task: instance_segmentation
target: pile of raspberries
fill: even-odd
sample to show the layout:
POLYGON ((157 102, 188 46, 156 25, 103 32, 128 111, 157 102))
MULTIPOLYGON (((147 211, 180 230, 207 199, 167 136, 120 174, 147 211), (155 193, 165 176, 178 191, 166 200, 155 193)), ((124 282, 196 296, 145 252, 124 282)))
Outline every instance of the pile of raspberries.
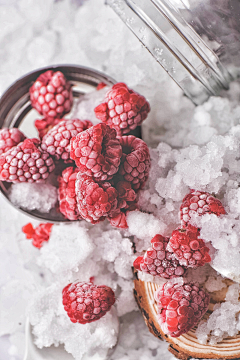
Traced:
POLYGON ((180 208, 180 218, 181 224, 177 229, 173 231, 171 237, 165 237, 159 234, 155 235, 151 242, 151 246, 143 255, 136 258, 133 264, 136 270, 155 276, 163 278, 168 281, 155 292, 155 299, 157 303, 158 311, 158 321, 164 333, 173 337, 177 337, 189 331, 201 319, 208 309, 209 301, 209 295, 195 283, 189 283, 184 280, 184 276, 189 268, 197 269, 196 268, 210 262, 211 258, 209 254, 209 249, 205 244, 204 240, 200 238, 200 229, 191 225, 190 220, 195 215, 201 216, 207 213, 214 214, 218 216, 226 214, 225 210, 221 202, 209 193, 201 191, 192 190, 184 198, 180 208), (178 284, 176 278, 182 279, 178 284))
MULTIPOLYGON (((129 211, 137 209, 137 194, 144 186, 148 178, 150 169, 150 156, 148 147, 144 141, 132 135, 125 135, 140 125, 145 120, 150 109, 149 104, 144 97, 130 89, 123 83, 118 83, 112 86, 106 93, 104 101, 94 109, 96 116, 101 122, 94 126, 89 120, 71 119, 65 119, 64 116, 71 110, 73 99, 71 84, 60 71, 55 72, 49 70, 39 76, 29 90, 32 107, 36 109, 44 118, 34 121, 39 134, 39 139, 26 139, 25 135, 18 129, 0 129, 0 180, 15 183, 21 182, 38 183, 45 182, 49 175, 54 169, 58 176, 58 188, 59 210, 68 220, 79 220, 84 219, 94 224, 107 219, 114 227, 127 228, 126 215, 129 211)), ((98 88, 104 88, 103 84, 98 88)))

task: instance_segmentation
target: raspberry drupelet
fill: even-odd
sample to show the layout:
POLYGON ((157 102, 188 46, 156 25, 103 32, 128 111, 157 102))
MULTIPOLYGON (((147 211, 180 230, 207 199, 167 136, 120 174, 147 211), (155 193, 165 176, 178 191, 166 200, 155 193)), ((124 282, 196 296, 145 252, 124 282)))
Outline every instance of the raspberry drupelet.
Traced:
POLYGON ((185 196, 182 203, 180 207, 180 217, 182 225, 186 226, 190 220, 193 214, 202 215, 209 213, 215 214, 219 216, 226 213, 226 212, 220 200, 219 200, 210 194, 206 192, 201 191, 191 190, 191 192, 185 196))
POLYGON ((91 283, 77 282, 68 285, 63 289, 62 294, 62 300, 64 308, 68 315, 70 319, 73 323, 79 323, 84 324, 92 322, 98 320, 106 314, 111 308, 111 307, 115 302, 115 296, 113 290, 109 287, 105 285, 97 286, 91 283))
POLYGON ((167 279, 183 276, 187 269, 185 266, 181 266, 178 261, 175 257, 173 253, 167 251, 167 245, 170 239, 161 235, 157 234, 151 241, 151 247, 145 252, 144 256, 140 256, 134 261, 133 265, 136 269, 154 276, 158 276, 167 279))
POLYGON ((32 107, 36 109, 40 114, 47 117, 60 118, 65 114, 70 111, 73 103, 73 96, 72 92, 71 85, 66 79, 64 75, 60 71, 54 72, 52 70, 48 70, 40 75, 34 83, 29 90, 32 107))
POLYGON ((116 131, 105 124, 100 123, 80 133, 71 139, 71 159, 75 160, 75 162, 81 173, 93 177, 97 181, 103 181, 112 179, 113 175, 117 173, 119 167, 122 154, 122 148, 119 141, 116 137, 116 131))
POLYGON ((44 182, 55 167, 53 160, 48 153, 43 151, 40 146, 40 141, 34 138, 32 139, 25 139, 25 140, 1 155, 0 156, 0 180, 10 182, 16 183, 23 182, 31 182, 29 183, 38 182, 36 183, 44 182))
POLYGON ((128 88, 126 84, 122 83, 117 83, 107 92, 104 101, 94 109, 96 117, 117 131, 118 136, 125 134, 134 129, 141 124, 146 119, 148 114, 150 110, 150 106, 146 99, 141 95, 128 88))
POLYGON ((154 296, 157 303, 158 311, 158 321, 164 333, 173 337, 177 337, 189 331, 192 327, 196 325, 206 312, 208 310, 209 300, 209 294, 207 293, 196 284, 184 282, 181 284, 169 282, 166 283, 155 292, 154 296))
POLYGON ((51 231, 53 224, 51 223, 42 223, 40 224, 34 229, 31 223, 29 223, 22 227, 22 230, 25 234, 27 239, 32 239, 32 245, 40 249, 42 247, 43 243, 48 241, 51 233, 51 231))
POLYGON ((5 128, 0 130, 0 155, 18 144, 26 139, 25 135, 17 128, 12 128, 10 129, 6 128, 5 128))

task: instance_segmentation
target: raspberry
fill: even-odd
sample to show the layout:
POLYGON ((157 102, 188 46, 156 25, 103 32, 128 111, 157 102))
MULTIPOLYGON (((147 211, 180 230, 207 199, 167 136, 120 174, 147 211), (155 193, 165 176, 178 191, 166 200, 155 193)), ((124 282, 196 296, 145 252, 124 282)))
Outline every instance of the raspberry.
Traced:
POLYGON ((71 88, 71 84, 67 81, 64 75, 59 71, 54 73, 51 69, 40 75, 32 86, 29 90, 32 107, 36 109, 40 114, 47 117, 60 118, 65 114, 69 112, 72 106, 73 102, 73 97, 71 88))
POLYGON ((13 147, 17 145, 21 142, 26 138, 25 136, 19 129, 15 128, 7 129, 9 128, 5 128, 0 130, 0 155, 13 147))
POLYGON ((200 234, 199 229, 193 226, 189 225, 185 228, 179 229, 174 230, 167 246, 167 250, 174 253, 174 255, 181 265, 188 267, 195 268, 202 266, 206 263, 210 262, 211 258, 209 254, 209 248, 205 244, 203 240, 198 238, 200 234))
POLYGON ((82 219, 81 215, 80 215, 77 207, 77 203, 75 189, 75 183, 77 175, 79 169, 73 167, 69 167, 64 170, 63 169, 62 175, 58 177, 59 186, 58 191, 58 196, 60 207, 59 206, 60 211, 67 219, 72 220, 78 220, 82 219))
POLYGON ((49 223, 42 223, 40 224, 34 229, 31 223, 29 223, 22 227, 22 231, 26 234, 26 238, 29 239, 33 239, 32 243, 33 245, 34 246, 40 249, 42 246, 44 241, 48 242, 53 224, 49 223))
POLYGON ((92 322, 98 320, 102 317, 109 311, 111 307, 115 302, 115 297, 114 293, 111 288, 105 285, 98 286, 94 285, 90 282, 88 283, 80 282, 76 282, 68 285, 63 289, 62 294, 64 308, 68 315, 70 319, 73 323, 79 323, 84 324, 92 322))
POLYGON ((47 132, 60 122, 62 121, 62 119, 49 117, 44 117, 46 118, 40 119, 35 120, 34 124, 38 131, 39 137, 41 140, 47 132))
POLYGON ((81 173, 85 174, 92 177, 97 181, 103 181, 112 179, 113 175, 118 171, 122 154, 122 148, 119 141, 116 137, 116 131, 105 124, 100 123, 79 134, 71 140, 71 157, 76 163, 81 173))
POLYGON ((132 90, 128 89, 127 85, 123 83, 117 83, 107 92, 105 98, 104 102, 99 105, 94 109, 96 117, 108 125, 116 130, 119 136, 125 134, 134 129, 138 126, 146 119, 147 115, 150 110, 150 106, 144 97, 140 95, 132 90))
POLYGON ((0 156, 0 180, 10 182, 16 183, 21 182, 27 182, 31 183, 36 182, 44 182, 55 167, 53 160, 47 152, 43 152, 40 147, 40 141, 34 138, 32 139, 25 139, 25 140, 1 155, 0 156))
POLYGON ((125 180, 131 183, 134 190, 139 190, 143 188, 148 178, 151 164, 149 151, 148 147, 144 141, 132 135, 124 136, 119 138, 122 148, 123 154, 119 171, 119 174, 122 175, 125 180))
POLYGON ((192 327, 196 325, 206 312, 208 310, 209 300, 209 294, 207 293, 196 284, 191 282, 189 283, 185 282, 181 285, 176 283, 172 285, 171 281, 166 283, 155 292, 154 297, 157 302, 158 312, 158 321, 164 333, 173 337, 177 337, 189 331, 192 327))
POLYGON ((219 200, 210 194, 206 192, 191 190, 191 192, 185 196, 181 205, 180 210, 180 218, 183 226, 186 226, 190 220, 192 215, 195 214, 199 215, 203 215, 207 213, 213 213, 219 216, 222 214, 226 214, 225 210, 220 200, 219 200))
POLYGON ((140 256, 134 261, 133 265, 136 269, 155 276, 159 276, 163 278, 169 279, 181 276, 183 276, 187 269, 186 267, 180 265, 177 259, 175 259, 174 255, 170 252, 166 250, 168 242, 169 242, 169 238, 162 236, 158 234, 151 240, 151 247, 145 252, 144 256, 140 256))
POLYGON ((79 172, 77 175, 77 179, 75 184, 76 188, 76 194, 78 206, 78 210, 81 216, 86 220, 94 224, 104 220, 107 217, 116 210, 117 206, 117 190, 108 182, 96 183, 93 178, 79 172))
POLYGON ((71 139, 79 133, 93 126, 90 121, 86 120, 83 121, 78 119, 74 119, 70 120, 63 119, 50 130, 47 133, 42 140, 41 148, 46 151, 57 160, 61 159, 67 162, 74 162, 70 158, 70 151, 71 145, 70 143, 71 139))

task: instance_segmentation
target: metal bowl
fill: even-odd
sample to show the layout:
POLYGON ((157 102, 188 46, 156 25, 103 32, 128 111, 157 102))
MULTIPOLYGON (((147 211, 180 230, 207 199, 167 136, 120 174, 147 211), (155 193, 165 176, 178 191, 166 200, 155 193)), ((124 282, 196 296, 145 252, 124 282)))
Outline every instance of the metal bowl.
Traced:
MULTIPOLYGON (((39 69, 28 74, 19 79, 11 86, 6 91, 0 100, 0 128, 10 128, 17 127, 28 137, 38 137, 38 133, 34 126, 34 120, 42 117, 31 106, 29 92, 30 87, 40 74, 48 70, 61 71, 71 83, 73 92, 74 101, 72 110, 74 109, 79 98, 79 97, 96 89, 97 85, 102 82, 110 86, 117 82, 110 77, 102 73, 92 69, 80 66, 62 65, 56 65, 39 69)), ((53 209, 48 213, 42 213, 36 210, 30 211, 21 207, 18 207, 12 204, 9 198, 9 191, 12 184, 7 182, 0 182, 0 191, 3 195, 5 199, 9 201, 14 207, 26 214, 39 220, 54 222, 70 222, 66 219, 55 209, 53 209)), ((71 118, 72 111, 64 117, 71 118)))

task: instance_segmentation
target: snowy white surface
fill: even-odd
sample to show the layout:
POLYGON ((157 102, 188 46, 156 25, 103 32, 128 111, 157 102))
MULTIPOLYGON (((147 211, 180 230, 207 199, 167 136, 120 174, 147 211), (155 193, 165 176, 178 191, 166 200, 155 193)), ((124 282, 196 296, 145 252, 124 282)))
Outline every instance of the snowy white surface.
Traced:
MULTIPOLYGON (((122 82, 148 98, 152 111, 143 126, 143 137, 151 148, 152 167, 149 181, 139 200, 142 211, 128 214, 129 231, 120 231, 105 223, 94 226, 82 222, 78 224, 54 226, 50 240, 40 251, 34 248, 21 232, 22 226, 31 221, 35 227, 37 222, 18 212, 0 197, 0 344, 0 360, 18 360, 23 358, 24 348, 24 325, 26 313, 30 315, 38 347, 64 342, 67 349, 79 360, 81 355, 97 348, 103 334, 107 336, 101 356, 105 357, 106 349, 118 343, 109 360, 152 360, 156 359, 173 360, 173 356, 167 351, 167 344, 160 341, 150 334, 134 302, 131 266, 134 259, 132 240, 135 240, 138 254, 149 246, 149 242, 156 233, 169 236, 179 223, 178 210, 182 199, 191 187, 216 193, 229 213, 222 219, 207 215, 200 219, 202 230, 201 235, 216 248, 215 265, 228 266, 230 256, 232 267, 239 272, 239 242, 240 193, 238 186, 240 178, 239 154, 240 148, 240 85, 236 82, 231 84, 231 89, 220 97, 212 98, 201 106, 195 107, 161 68, 110 8, 104 5, 104 0, 44 0, 44 6, 41 0, 0 0, 0 95, 4 92, 16 79, 39 67, 57 64, 77 64, 97 69, 122 82), (88 280, 92 275, 97 284, 105 283, 115 291, 117 300, 112 312, 102 319, 98 335, 96 325, 86 327, 93 338, 79 349, 75 341, 85 332, 82 326, 76 329, 63 312, 58 290, 75 279, 88 280)), ((207 286, 223 287, 221 279, 217 278, 207 286)), ((235 312, 239 311, 235 303, 235 297, 228 300, 235 312)))

